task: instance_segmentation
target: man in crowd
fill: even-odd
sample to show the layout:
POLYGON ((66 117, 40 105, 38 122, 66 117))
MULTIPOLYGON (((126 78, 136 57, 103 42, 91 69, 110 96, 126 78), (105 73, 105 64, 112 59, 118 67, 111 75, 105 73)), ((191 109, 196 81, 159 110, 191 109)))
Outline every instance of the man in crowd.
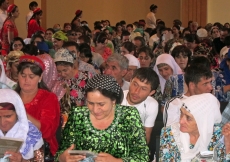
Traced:
POLYGON ((122 102, 121 105, 130 106, 136 107, 138 110, 144 127, 146 132, 146 137, 147 143, 149 143, 152 130, 155 123, 155 120, 158 113, 158 103, 155 99, 151 97, 155 92, 159 84, 159 80, 158 76, 155 71, 154 71, 150 68, 140 68, 135 71, 135 72, 131 81, 130 84, 129 90, 125 90, 124 93, 124 97, 122 102))
POLYGON ((211 83, 212 81, 212 73, 210 69, 208 68, 202 68, 194 66, 191 66, 187 68, 185 75, 184 74, 186 84, 188 88, 187 92, 184 94, 180 96, 173 98, 170 100, 166 102, 164 109, 164 123, 166 126, 171 125, 174 123, 179 122, 180 116, 181 101, 183 101, 183 99, 187 98, 193 95, 196 95, 204 93, 209 93, 211 92, 213 88, 211 83))
POLYGON ((120 86, 121 86, 122 90, 128 90, 129 88, 130 83, 124 80, 124 76, 126 75, 128 68, 128 60, 125 56, 118 54, 114 54, 110 56, 109 56, 107 60, 106 59, 104 74, 106 74, 114 77, 120 86))

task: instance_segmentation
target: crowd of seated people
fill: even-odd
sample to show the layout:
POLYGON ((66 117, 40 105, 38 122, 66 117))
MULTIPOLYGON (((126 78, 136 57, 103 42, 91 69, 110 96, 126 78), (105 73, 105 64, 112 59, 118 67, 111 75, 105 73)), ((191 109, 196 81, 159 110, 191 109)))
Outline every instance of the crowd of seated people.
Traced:
POLYGON ((87 23, 84 19, 82 10, 77 10, 72 21, 64 24, 57 24, 44 30, 41 26, 41 19, 43 12, 35 0, 29 4, 30 11, 26 17, 27 38, 18 37, 19 34, 14 20, 19 17, 19 7, 14 4, 9 4, 8 0, 0 0, 0 37, 1 41, 0 66, 0 137, 19 138, 23 140, 22 146, 16 151, 6 150, 4 157, 0 157, 0 161, 19 162, 23 161, 98 162, 164 162, 168 161, 195 162, 207 160, 225 162, 230 161, 230 23, 222 24, 218 22, 200 27, 196 20, 188 22, 188 27, 183 27, 180 20, 174 19, 172 25, 166 26, 163 20, 156 19, 158 6, 153 3, 150 7, 150 11, 145 18, 128 24, 123 20, 111 25, 109 20, 95 21, 93 30, 89 28, 87 23), (76 154, 70 154, 71 150, 78 150, 76 154), (154 141, 159 140, 158 144, 154 141))

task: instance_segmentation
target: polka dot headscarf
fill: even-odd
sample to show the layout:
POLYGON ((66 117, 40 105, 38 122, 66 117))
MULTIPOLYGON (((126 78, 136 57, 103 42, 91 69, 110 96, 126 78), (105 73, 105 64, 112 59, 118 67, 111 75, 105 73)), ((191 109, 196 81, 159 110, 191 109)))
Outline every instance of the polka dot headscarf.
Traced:
POLYGON ((95 89, 97 88, 106 89, 106 90, 114 93, 118 96, 119 96, 121 89, 121 88, 113 77, 108 75, 103 75, 99 74, 97 75, 96 75, 87 82, 86 89, 91 88, 95 89))

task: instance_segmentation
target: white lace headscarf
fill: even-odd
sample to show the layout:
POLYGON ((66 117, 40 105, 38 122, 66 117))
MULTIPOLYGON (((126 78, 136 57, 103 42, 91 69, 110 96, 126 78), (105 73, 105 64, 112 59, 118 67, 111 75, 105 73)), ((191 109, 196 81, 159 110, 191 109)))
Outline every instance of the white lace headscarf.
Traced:
POLYGON ((215 96, 210 93, 203 93, 205 94, 195 95, 191 96, 183 100, 184 105, 188 108, 185 108, 194 116, 199 131, 199 135, 200 135, 193 149, 189 149, 190 143, 190 138, 188 133, 184 133, 180 132, 180 136, 181 146, 182 146, 184 151, 181 152, 181 158, 182 162, 186 162, 191 159, 195 157, 197 153, 205 151, 207 151, 209 143, 210 143, 212 137, 214 124, 216 123, 220 123, 221 121, 220 105, 219 102, 215 96))
POLYGON ((160 82, 161 90, 162 94, 163 94, 165 86, 166 80, 160 75, 157 65, 161 64, 165 64, 169 65, 172 69, 173 71, 173 75, 178 74, 183 74, 182 70, 181 69, 175 61, 173 57, 169 54, 162 54, 158 56, 156 60, 156 63, 154 67, 154 71, 158 74, 160 82))
MULTIPOLYGON (((28 121, 24 105, 19 95, 14 91, 10 89, 0 89, 0 103, 6 102, 11 103, 14 105, 17 116, 17 121, 11 129, 4 135, 2 131, 0 129, 0 137, 6 137, 23 139, 25 141, 24 142, 20 150, 24 159, 30 159, 34 157, 34 151, 40 149, 43 144, 43 140, 40 131, 39 132, 35 126, 33 126, 33 132, 37 133, 32 135, 37 139, 27 138, 29 130, 29 125, 32 124, 28 121)), ((5 110, 0 110, 0 111, 4 111, 5 110)))

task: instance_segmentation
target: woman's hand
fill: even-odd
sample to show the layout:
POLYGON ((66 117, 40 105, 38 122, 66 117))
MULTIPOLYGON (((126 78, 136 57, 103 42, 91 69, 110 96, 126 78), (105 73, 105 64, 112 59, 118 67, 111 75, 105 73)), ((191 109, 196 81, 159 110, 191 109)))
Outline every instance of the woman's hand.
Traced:
POLYGON ((230 153, 230 123, 228 123, 224 125, 222 129, 222 133, 224 136, 225 141, 224 139, 225 144, 226 152, 226 153, 230 153))
POLYGON ((10 154, 11 156, 9 158, 10 162, 21 162, 23 158, 22 157, 21 153, 17 153, 10 151, 8 151, 4 154, 10 154))
POLYGON ((67 152, 70 150, 73 150, 74 148, 74 144, 73 144, 59 156, 59 161, 62 162, 77 162, 86 158, 85 156, 81 155, 71 155, 67 152))
POLYGON ((109 154, 105 153, 99 153, 95 159, 95 162, 123 162, 123 160, 122 159, 118 159, 109 154))

